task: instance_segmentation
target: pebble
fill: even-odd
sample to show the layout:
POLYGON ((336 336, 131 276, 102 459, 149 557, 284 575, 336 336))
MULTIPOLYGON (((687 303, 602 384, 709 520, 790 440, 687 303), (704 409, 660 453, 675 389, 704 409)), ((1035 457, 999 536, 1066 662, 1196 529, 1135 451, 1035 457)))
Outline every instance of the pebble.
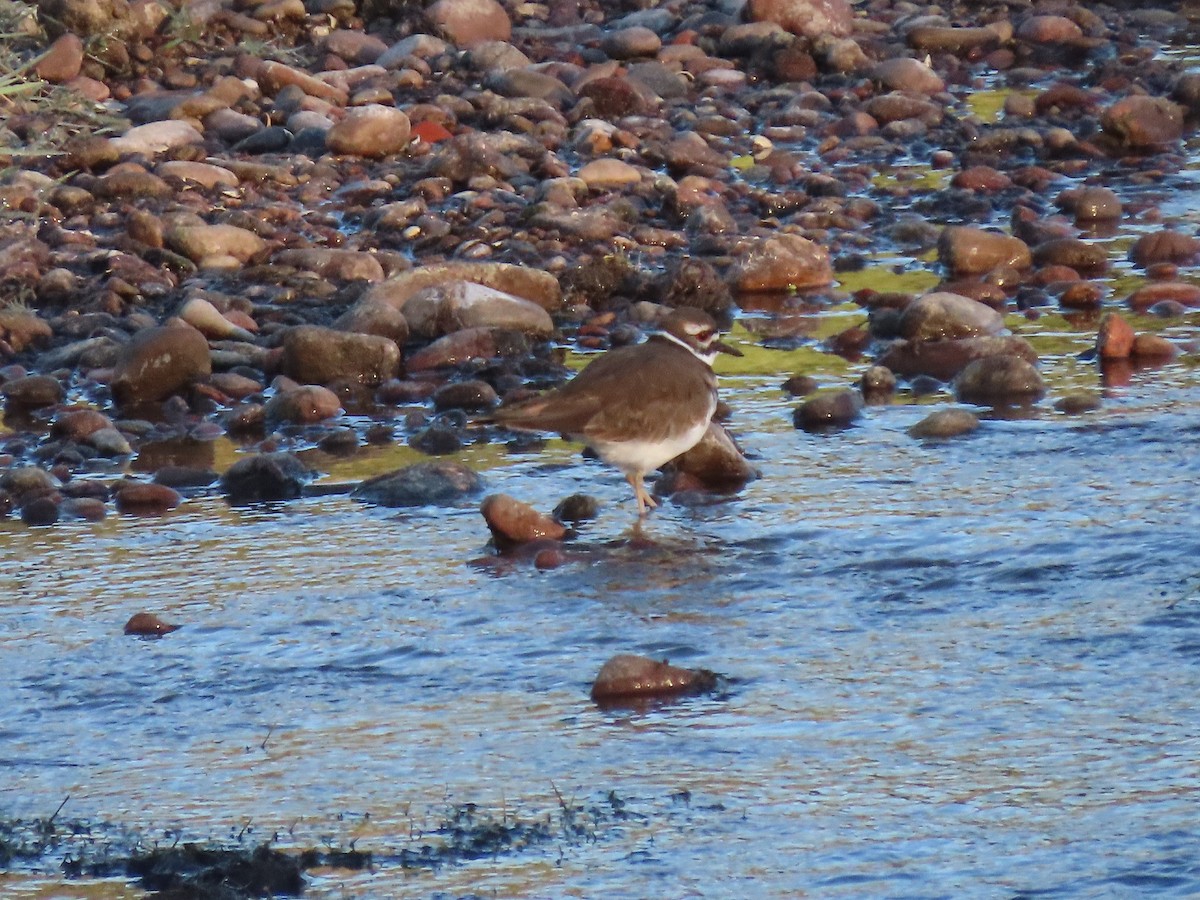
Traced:
POLYGON ((230 505, 244 505, 254 503, 284 501, 298 498, 311 473, 298 457, 289 452, 258 453, 238 460, 221 476, 220 487, 230 505))
POLYGON ((847 427, 862 414, 863 401, 859 392, 849 389, 839 389, 815 395, 803 403, 794 411, 793 420, 795 427, 812 432, 847 427))
POLYGON ((174 327, 158 326, 139 331, 118 353, 113 367, 110 388, 117 403, 123 405, 161 401, 211 373, 211 360, 208 343, 200 332, 189 326, 174 327))

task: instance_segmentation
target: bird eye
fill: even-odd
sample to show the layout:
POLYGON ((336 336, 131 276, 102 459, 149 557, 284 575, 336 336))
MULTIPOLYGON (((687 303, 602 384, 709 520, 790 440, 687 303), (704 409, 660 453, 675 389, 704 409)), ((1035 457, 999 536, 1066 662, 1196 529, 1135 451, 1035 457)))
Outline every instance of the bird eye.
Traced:
POLYGON ((698 340, 703 343, 707 343, 713 339, 717 334, 714 330, 709 328, 701 331, 697 334, 698 340))

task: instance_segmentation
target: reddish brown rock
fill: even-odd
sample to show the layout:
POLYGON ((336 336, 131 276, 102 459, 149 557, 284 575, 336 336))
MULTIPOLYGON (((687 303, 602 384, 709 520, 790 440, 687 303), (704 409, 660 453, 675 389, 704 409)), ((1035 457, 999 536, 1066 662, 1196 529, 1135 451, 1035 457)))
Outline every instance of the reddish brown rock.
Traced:
POLYGON ((908 44, 915 49, 931 53, 945 52, 960 55, 970 54, 972 51, 992 49, 1001 42, 997 29, 990 27, 957 27, 933 25, 925 25, 911 28, 907 35, 908 44))
POLYGON ((305 325, 290 329, 284 338, 280 369, 282 373, 300 383, 322 385, 345 379, 367 385, 378 385, 395 376, 399 372, 400 350, 393 341, 379 336, 340 331, 316 326, 305 325))
MULTIPOLYGON (((34 311, 17 306, 0 309, 0 339, 4 340, 14 352, 22 352, 32 345, 49 339, 53 333, 51 326, 34 311)), ((0 249, 0 257, 7 251, 6 249, 0 249)), ((5 267, 0 263, 0 271, 5 267)))
POLYGON ((1031 265, 1032 257, 1029 247, 1016 237, 969 226, 949 226, 942 231, 938 243, 938 259, 954 275, 982 274, 1000 266, 1010 266, 1019 270, 1027 269, 1031 265))
POLYGON ((104 429, 113 428, 113 422, 108 416, 96 409, 85 408, 61 411, 55 418, 51 431, 52 435, 74 441, 84 440, 93 434, 104 429))
POLYGON ((560 540, 567 534, 565 526, 551 518, 538 512, 532 507, 507 495, 496 494, 486 497, 481 505, 480 510, 498 546, 503 549, 543 539, 560 540))
POLYGON ((332 324, 337 330, 375 335, 391 339, 401 348, 408 341, 410 332, 407 320, 403 313, 387 302, 382 300, 366 297, 358 302, 332 324))
POLYGON ((384 269, 377 256, 367 251, 351 250, 338 250, 326 248, 307 248, 281 251, 272 257, 272 262, 312 272, 325 278, 337 280, 379 282, 385 278, 384 269))
POLYGON ((863 404, 862 396, 856 391, 849 389, 840 389, 815 395, 803 403, 794 411, 793 420, 795 427, 810 431, 821 431, 827 429, 846 427, 861 415, 863 404))
POLYGON ((1133 329, 1124 318, 1117 314, 1111 312, 1104 315, 1100 323, 1096 345, 1097 353, 1101 360, 1125 359, 1130 356, 1133 348, 1135 336, 1133 329))
POLYGON ((925 94, 933 94, 945 90, 945 83, 941 77, 922 61, 909 57, 893 57, 877 64, 871 71, 871 77, 882 84, 887 90, 908 91, 925 94))
POLYGON ((1142 95, 1133 95, 1117 101, 1102 113, 1101 124, 1104 132, 1132 149, 1147 149, 1177 141, 1182 137, 1184 125, 1184 108, 1165 98, 1142 95))
POLYGON ((724 488, 741 485, 757 477, 757 472, 725 429, 718 422, 710 422, 706 433, 696 445, 674 460, 672 465, 678 471, 693 477, 701 484, 707 487, 724 488))
POLYGON ((1147 284, 1136 290, 1127 298, 1127 303, 1133 311, 1144 312, 1157 303, 1165 301, 1172 301, 1188 307, 1200 307, 1200 286, 1184 282, 1165 281, 1147 284))
POLYGON ((494 0, 438 0, 425 10, 426 18, 445 38, 461 49, 468 49, 489 41, 508 41, 512 34, 512 26, 507 13, 502 5, 494 0))
POLYGON ((190 326, 168 327, 159 326, 141 330, 120 350, 113 369, 110 387, 115 401, 121 405, 159 401, 180 391, 211 373, 211 358, 208 343, 202 334, 190 326))
POLYGON ((898 330, 900 336, 911 341, 925 341, 948 340, 977 336, 996 334, 1004 328, 1003 317, 993 309, 975 300, 951 292, 937 291, 920 297, 909 304, 900 315, 898 330))
POLYGON ((162 484, 135 482, 125 482, 116 490, 114 498, 117 509, 124 514, 148 516, 161 515, 170 510, 176 508, 182 501, 182 496, 172 488, 162 484))
POLYGON ((1135 336, 1130 355, 1140 361, 1154 360, 1161 361, 1172 359, 1180 353, 1178 347, 1168 339, 1156 334, 1141 333, 1135 336))
POLYGON ((133 636, 154 637, 159 637, 177 630, 180 626, 166 623, 159 616, 148 612, 138 612, 133 615, 124 626, 124 634, 133 636))
POLYGON ((812 39, 828 36, 840 37, 850 34, 853 20, 853 12, 849 0, 750 0, 746 14, 748 21, 761 22, 774 22, 793 34, 812 39))
POLYGON ((1074 238, 1055 238, 1043 242, 1037 245, 1033 252, 1033 262, 1039 266, 1066 266, 1078 272, 1099 273, 1107 268, 1108 258, 1106 248, 1074 238))
POLYGON ((1092 282, 1079 281, 1071 284, 1064 289, 1059 297, 1059 303, 1062 308, 1083 310, 1099 308, 1103 299, 1103 292, 1100 286, 1092 282))
POLYGON ((961 402, 983 405, 1026 403, 1036 399, 1045 392, 1045 383, 1037 369, 1025 359, 1015 356, 1002 355, 982 358, 969 363, 955 379, 954 386, 956 396, 961 402))
POLYGON ((1160 231, 1140 236, 1130 251, 1130 259, 1137 265, 1144 266, 1164 262, 1184 264, 1193 262, 1200 257, 1200 240, 1192 235, 1174 231, 1160 231))
POLYGON ((933 412, 908 429, 908 434, 915 438, 929 440, 940 440, 959 436, 972 432, 978 428, 980 424, 978 417, 967 409, 941 409, 933 412))
POLYGON ((467 281, 530 300, 550 312, 555 312, 562 307, 562 291, 557 278, 549 272, 535 268, 502 263, 449 262, 424 265, 396 275, 368 289, 360 300, 381 300, 400 310, 411 296, 426 288, 456 280, 467 281))
POLYGON ((732 278, 736 290, 743 292, 756 292, 799 290, 828 286, 833 280, 833 272, 829 254, 825 249, 803 237, 793 234, 781 234, 762 239, 750 245, 734 264, 732 278))
POLYGON ((26 375, 4 383, 0 391, 9 403, 28 408, 37 408, 56 405, 62 401, 66 392, 59 380, 47 375, 26 375))
POLYGON ((963 190, 991 193, 1009 189, 1013 183, 1009 176, 990 166, 978 165, 966 168, 956 174, 951 180, 952 186, 963 190))
POLYGON ((284 422, 303 425, 324 421, 339 416, 342 411, 340 400, 334 392, 320 385, 302 385, 291 389, 280 391, 265 404, 264 413, 268 421, 273 423, 284 422))
POLYGON ((418 372, 460 366, 469 361, 491 359, 504 354, 505 339, 489 328, 465 328, 434 341, 426 347, 414 353, 406 359, 406 367, 409 372, 418 372))
POLYGON ((203 267, 215 260, 230 259, 243 264, 263 251, 266 245, 263 239, 248 229, 226 224, 204 225, 177 226, 167 230, 164 236, 167 246, 203 267))
POLYGON ((1086 186, 1062 192, 1057 199, 1059 207, 1073 214, 1078 223, 1085 223, 1111 221, 1120 218, 1123 212, 1123 207, 1119 197, 1111 189, 1099 186, 1086 186))
POLYGON ((1083 39, 1083 32, 1078 24, 1065 16, 1055 15, 1034 15, 1025 19, 1016 30, 1016 36, 1022 40, 1037 43, 1075 43, 1083 39))
POLYGON ((689 669, 673 666, 666 662, 631 654, 618 654, 607 661, 602 667, 593 683, 590 695, 595 702, 627 701, 701 692, 715 689, 718 679, 715 673, 701 669, 689 669))
POLYGON ((84 58, 84 49, 83 42, 75 33, 67 32, 56 39, 34 65, 34 72, 38 78, 51 83, 62 84, 70 81, 79 75, 84 58))
POLYGON ((948 381, 974 360, 994 355, 1017 355, 1031 363, 1038 361, 1036 351, 1024 338, 1009 336, 986 336, 949 340, 920 342, 896 341, 876 361, 902 377, 925 375, 948 381))

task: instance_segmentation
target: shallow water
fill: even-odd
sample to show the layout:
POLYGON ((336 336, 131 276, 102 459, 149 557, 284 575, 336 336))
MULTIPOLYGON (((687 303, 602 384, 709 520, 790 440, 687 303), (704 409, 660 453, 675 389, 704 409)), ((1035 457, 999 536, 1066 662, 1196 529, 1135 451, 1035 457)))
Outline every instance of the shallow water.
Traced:
MULTIPOLYGON (((10 817, 46 817, 69 795, 62 817, 134 827, 153 838, 278 840, 282 846, 354 846, 384 855, 421 844, 448 804, 472 802, 491 814, 535 817, 616 794, 628 815, 596 822, 594 841, 552 841, 517 853, 414 873, 385 863, 371 873, 318 872, 312 896, 464 894, 693 896, 736 893, 986 897, 1045 889, 1066 897, 1200 890, 1195 860, 1200 640, 1195 492, 1200 401, 1194 374, 1184 363, 1138 374, 1097 412, 1071 419, 1042 408, 1030 418, 988 421, 972 437, 926 445, 904 434, 926 406, 871 407, 858 427, 822 436, 792 430, 789 401, 759 378, 725 379, 736 427, 764 473, 735 498, 692 507, 669 503, 646 524, 650 546, 628 543, 634 512, 620 477, 560 446, 488 470, 488 489, 523 495, 542 508, 581 488, 607 503, 565 568, 541 574, 525 561, 498 570, 487 564, 486 531, 473 502, 452 510, 382 511, 334 495, 258 510, 231 510, 217 499, 191 501, 163 521, 128 518, 38 530, 7 523, 0 545, 0 692, 8 700, 0 737, 1 805, 10 817), (613 652, 643 652, 730 676, 727 692, 640 711, 599 711, 586 697, 594 673, 613 652), (124 619, 144 608, 186 627, 159 641, 122 636, 124 619)), ((51 896, 55 880, 24 876, 1 885, 10 896, 51 896)))

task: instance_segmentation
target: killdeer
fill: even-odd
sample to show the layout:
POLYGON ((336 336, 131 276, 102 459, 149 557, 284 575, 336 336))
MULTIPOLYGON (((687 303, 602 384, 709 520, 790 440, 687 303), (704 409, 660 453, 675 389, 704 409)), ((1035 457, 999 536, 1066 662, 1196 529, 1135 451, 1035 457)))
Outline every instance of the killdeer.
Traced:
POLYGON ((692 308, 678 308, 669 314, 645 343, 613 349, 592 361, 565 386, 534 398, 497 409, 491 419, 512 429, 556 432, 589 445, 603 461, 621 470, 636 494, 639 517, 658 505, 643 486, 643 476, 695 446, 705 434, 717 404, 717 379, 711 365, 719 351, 741 357, 741 351, 720 341, 716 324, 708 314, 692 308))

